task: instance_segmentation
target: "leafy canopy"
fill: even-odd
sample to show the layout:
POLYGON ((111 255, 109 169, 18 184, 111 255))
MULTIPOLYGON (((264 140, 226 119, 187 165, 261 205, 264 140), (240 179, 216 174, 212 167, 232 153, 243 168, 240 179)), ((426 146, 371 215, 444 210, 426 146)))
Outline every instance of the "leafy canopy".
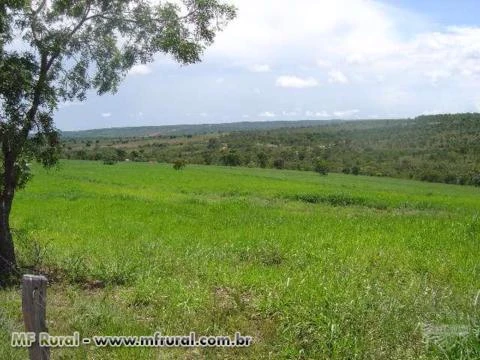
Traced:
POLYGON ((213 43, 216 33, 237 15, 233 6, 222 3, 218 0, 149 1, 145 0, 3 0, 0 5, 0 140, 2 151, 2 176, 10 158, 15 159, 15 171, 16 187, 26 182, 26 161, 34 157, 47 166, 55 164, 58 145, 58 135, 53 123, 53 113, 59 103, 65 101, 84 100, 91 89, 100 94, 116 91, 122 79, 135 64, 151 62, 156 53, 168 54, 181 64, 189 64, 198 62, 205 48, 213 43))

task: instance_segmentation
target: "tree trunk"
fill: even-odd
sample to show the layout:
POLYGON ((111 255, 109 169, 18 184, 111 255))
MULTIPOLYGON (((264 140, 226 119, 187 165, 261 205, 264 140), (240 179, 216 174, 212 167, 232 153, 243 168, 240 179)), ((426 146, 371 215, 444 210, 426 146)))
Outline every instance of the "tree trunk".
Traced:
POLYGON ((4 155, 4 169, 2 189, 0 196, 0 284, 5 281, 8 281, 15 272, 17 264, 14 250, 14 246, 10 228, 9 220, 15 189, 15 164, 14 155, 9 152, 4 155))
POLYGON ((9 219, 11 204, 8 203, 8 200, 1 199, 0 202, 0 282, 5 281, 15 272, 16 268, 16 261, 13 242, 10 228, 9 223, 9 219))

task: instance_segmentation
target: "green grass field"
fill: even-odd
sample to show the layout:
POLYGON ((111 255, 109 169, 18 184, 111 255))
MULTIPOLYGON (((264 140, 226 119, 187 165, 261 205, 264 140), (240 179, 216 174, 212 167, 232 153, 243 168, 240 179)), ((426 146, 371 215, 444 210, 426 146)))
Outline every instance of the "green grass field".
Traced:
MULTIPOLYGON (((57 170, 48 171, 35 167, 33 180, 17 195, 12 218, 19 261, 23 267, 39 270, 49 277, 47 318, 50 334, 65 335, 78 331, 83 335, 149 335, 156 331, 171 335, 183 335, 193 331, 205 335, 232 335, 237 331, 254 337, 254 345, 245 349, 103 349, 91 347, 52 350, 52 359, 352 359, 480 359, 480 189, 394 179, 330 174, 326 176, 305 172, 198 166, 188 166, 184 171, 175 171, 168 165, 141 163, 121 163, 109 166, 94 162, 64 161, 57 170)), ((25 359, 26 351, 10 348, 10 332, 23 330, 19 287, 0 291, 0 354, 2 359, 25 359)))

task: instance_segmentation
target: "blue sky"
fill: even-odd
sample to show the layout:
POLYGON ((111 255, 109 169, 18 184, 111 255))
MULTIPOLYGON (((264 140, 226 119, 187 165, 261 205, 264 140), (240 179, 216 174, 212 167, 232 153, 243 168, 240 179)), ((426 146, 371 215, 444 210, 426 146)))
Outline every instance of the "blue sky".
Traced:
POLYGON ((474 26, 478 24, 478 12, 480 4, 478 0, 386 0, 384 3, 401 8, 410 9, 438 24, 446 26, 454 24, 457 25, 469 25, 474 26))
POLYGON ((203 63, 181 67, 165 56, 158 56, 153 63, 135 67, 126 78, 117 94, 101 96, 91 94, 86 102, 62 104, 56 114, 57 126, 63 130, 126 126, 209 123, 248 121, 315 119, 366 119, 408 117, 424 114, 480 110, 480 26, 475 18, 480 9, 480 2, 471 0, 384 0, 231 0, 239 9, 238 18, 219 35, 215 44, 205 52, 203 63))

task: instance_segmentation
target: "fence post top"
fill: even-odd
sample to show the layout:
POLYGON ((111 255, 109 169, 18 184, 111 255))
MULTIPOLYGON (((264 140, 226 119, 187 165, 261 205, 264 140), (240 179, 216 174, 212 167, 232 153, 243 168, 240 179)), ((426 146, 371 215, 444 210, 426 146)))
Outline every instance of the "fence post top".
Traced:
POLYGON ((45 276, 41 275, 36 275, 26 274, 24 275, 23 276, 23 281, 42 281, 47 282, 47 278, 45 276))

